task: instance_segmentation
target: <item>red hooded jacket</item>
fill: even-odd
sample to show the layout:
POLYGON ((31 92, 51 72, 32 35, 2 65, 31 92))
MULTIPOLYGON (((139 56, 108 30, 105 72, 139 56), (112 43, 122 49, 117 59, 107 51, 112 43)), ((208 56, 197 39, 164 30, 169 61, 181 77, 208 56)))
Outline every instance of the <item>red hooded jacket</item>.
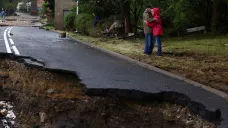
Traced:
POLYGON ((154 13, 153 18, 157 19, 157 21, 149 22, 146 23, 147 26, 152 27, 153 34, 154 36, 158 36, 163 35, 162 21, 160 16, 160 12, 159 8, 153 8, 154 13))

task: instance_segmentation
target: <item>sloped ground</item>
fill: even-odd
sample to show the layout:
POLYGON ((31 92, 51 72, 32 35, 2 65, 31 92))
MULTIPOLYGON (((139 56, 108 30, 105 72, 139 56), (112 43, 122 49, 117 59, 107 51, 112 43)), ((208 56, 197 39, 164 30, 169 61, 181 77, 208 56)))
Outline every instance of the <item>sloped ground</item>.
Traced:
POLYGON ((49 71, 25 66, 15 61, 2 59, 0 61, 0 75, 1 81, 0 85, 2 85, 9 98, 13 103, 14 108, 17 118, 17 127, 29 128, 34 127, 52 128, 67 127, 78 127, 82 128, 86 127, 101 128, 105 128, 109 127, 114 128, 129 128, 127 127, 135 128, 178 128, 197 128, 201 127, 206 128, 211 128, 216 127, 212 124, 191 113, 189 109, 183 106, 162 102, 147 102, 123 99, 121 99, 114 97, 91 97, 84 95, 85 86, 81 84, 77 76, 69 72, 59 71, 49 71))

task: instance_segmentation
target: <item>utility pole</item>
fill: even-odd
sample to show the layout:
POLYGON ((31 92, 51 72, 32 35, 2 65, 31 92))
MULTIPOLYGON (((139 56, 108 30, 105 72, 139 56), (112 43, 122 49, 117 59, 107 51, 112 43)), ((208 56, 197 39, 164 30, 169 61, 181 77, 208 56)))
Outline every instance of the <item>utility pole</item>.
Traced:
MULTIPOLYGON (((79 13, 79 0, 77 0, 76 5, 77 3, 76 7, 77 7, 76 11, 76 15, 80 14, 79 13)), ((78 32, 77 29, 77 27, 75 32, 77 33, 78 32)))
POLYGON ((77 3, 77 11, 76 13, 78 16, 79 12, 79 0, 77 0, 76 5, 77 3))

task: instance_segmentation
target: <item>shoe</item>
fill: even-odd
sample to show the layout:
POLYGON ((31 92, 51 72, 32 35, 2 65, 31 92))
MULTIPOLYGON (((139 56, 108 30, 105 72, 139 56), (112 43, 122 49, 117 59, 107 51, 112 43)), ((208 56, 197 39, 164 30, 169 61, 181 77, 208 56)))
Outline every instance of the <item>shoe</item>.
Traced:
POLYGON ((144 53, 144 56, 150 56, 148 54, 144 53))
POLYGON ((157 52, 156 53, 157 56, 162 56, 162 54, 157 52))

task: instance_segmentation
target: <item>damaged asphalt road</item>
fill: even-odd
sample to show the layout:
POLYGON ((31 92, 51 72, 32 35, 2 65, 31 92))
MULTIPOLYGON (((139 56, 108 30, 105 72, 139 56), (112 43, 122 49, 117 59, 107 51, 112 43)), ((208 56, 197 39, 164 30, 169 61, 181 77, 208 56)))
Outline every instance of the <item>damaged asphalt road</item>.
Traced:
POLYGON ((152 100, 159 98, 155 96, 153 98, 147 95, 160 94, 159 97, 162 100, 174 102, 192 107, 192 111, 195 111, 200 114, 209 116, 208 120, 212 118, 214 120, 218 127, 224 128, 228 128, 228 101, 216 95, 206 91, 203 89, 184 82, 141 67, 124 60, 122 60, 81 44, 70 39, 61 39, 57 33, 51 32, 36 28, 26 27, 13 27, 12 29, 5 27, 0 27, 0 53, 9 53, 9 48, 13 54, 20 56, 25 56, 37 59, 37 61, 28 60, 27 63, 32 63, 42 67, 45 62, 45 68, 54 69, 59 69, 73 71, 77 74, 88 89, 87 94, 90 95, 107 95, 125 97, 131 96, 138 97, 143 97, 141 99, 152 100), (215 118, 221 110, 221 119, 218 120, 215 118), (13 33, 13 36, 10 36, 6 33, 13 33), (138 90, 136 91, 128 91, 130 90, 138 90), (146 92, 146 97, 145 94, 141 92, 146 92), (8 43, 9 46, 5 45, 8 43))

